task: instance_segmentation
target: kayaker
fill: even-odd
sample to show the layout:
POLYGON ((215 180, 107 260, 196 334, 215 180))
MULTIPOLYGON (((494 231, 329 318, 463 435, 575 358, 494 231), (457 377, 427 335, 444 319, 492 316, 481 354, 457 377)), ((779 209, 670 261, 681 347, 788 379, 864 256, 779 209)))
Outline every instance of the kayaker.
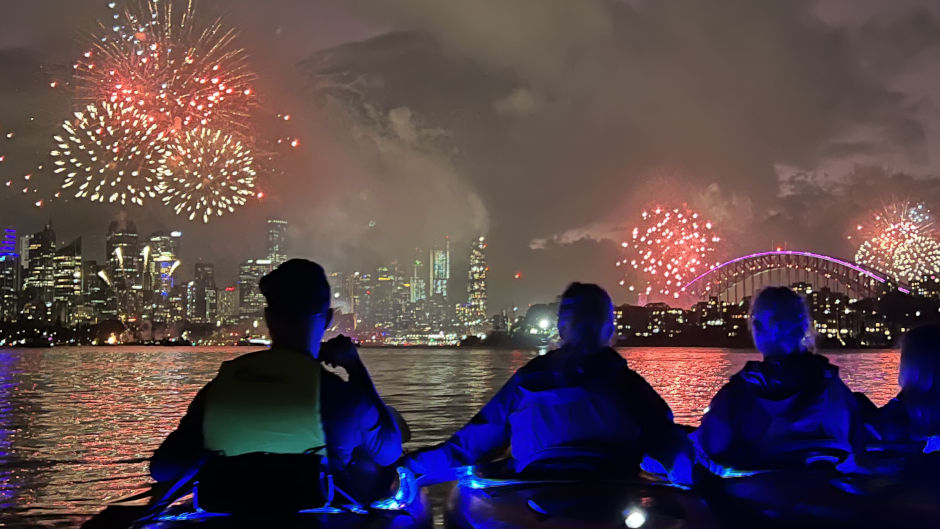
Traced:
POLYGON ((897 396, 866 418, 866 423, 876 442, 917 445, 915 451, 932 452, 940 450, 940 324, 926 324, 911 330, 902 338, 898 380, 901 389, 897 396))
POLYGON ((471 420, 444 443, 406 456, 404 464, 414 472, 420 485, 454 480, 465 467, 487 464, 501 458, 510 450, 506 471, 519 475, 554 473, 566 477, 581 472, 630 477, 637 474, 640 462, 645 454, 657 459, 677 482, 687 482, 690 476, 691 448, 682 432, 674 423, 670 408, 641 376, 629 368, 626 361, 610 345, 616 335, 611 299, 598 285, 573 283, 562 294, 558 315, 558 328, 562 346, 558 349, 533 359, 520 369, 471 420))
POLYGON ((835 464, 856 453, 862 445, 862 420, 853 394, 839 377, 838 368, 830 364, 824 356, 813 353, 814 343, 813 323, 804 299, 787 287, 770 287, 761 291, 753 301, 749 318, 754 345, 763 355, 763 361, 749 361, 713 398, 697 431, 692 435, 701 461, 716 474, 726 476, 749 471, 798 468, 814 461, 831 458, 835 464))
MULTIPOLYGON (((150 473, 157 482, 172 482, 202 467, 223 468, 215 474, 239 478, 242 469, 253 473, 252 458, 260 454, 324 457, 336 485, 363 502, 386 494, 395 473, 381 470, 401 457, 402 442, 400 429, 379 395, 351 340, 342 336, 320 345, 332 317, 329 287, 322 266, 304 259, 290 259, 262 278, 259 287, 267 302, 264 313, 273 343, 271 349, 250 353, 223 363, 217 376, 198 392, 176 429, 163 442, 150 459, 150 473)), ((281 458, 289 471, 317 472, 317 464, 297 463, 305 459, 281 458)), ((269 468, 267 478, 279 480, 280 476, 271 476, 277 459, 267 458, 260 465, 269 468)), ((317 475, 284 476, 317 486, 317 475)), ((254 491, 270 490, 271 483, 250 483, 254 491)))

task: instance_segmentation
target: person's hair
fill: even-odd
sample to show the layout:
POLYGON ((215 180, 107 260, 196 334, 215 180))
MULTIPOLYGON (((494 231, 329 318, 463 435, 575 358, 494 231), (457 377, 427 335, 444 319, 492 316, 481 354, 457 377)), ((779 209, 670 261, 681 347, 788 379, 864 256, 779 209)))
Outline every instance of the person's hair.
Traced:
POLYGON ((901 363, 905 369, 911 369, 920 374, 929 376, 932 381, 932 391, 940 391, 940 340, 940 324, 925 324, 911 330, 902 337, 901 344, 901 363))
POLYGON ((317 263, 304 259, 290 259, 262 278, 259 283, 259 289, 265 297, 268 311, 280 317, 300 317, 325 312, 330 307, 330 288, 323 268, 317 263))
POLYGON ((588 345, 599 337, 604 330, 604 326, 610 323, 612 316, 612 300, 606 291, 596 284, 592 284, 575 282, 569 285, 562 295, 559 307, 559 321, 565 319, 570 322, 572 331, 576 334, 571 340, 588 345))
POLYGON ((761 352, 773 354, 803 352, 813 348, 813 323, 805 299, 799 294, 787 287, 780 286, 763 288, 753 300, 750 310, 750 322, 752 335, 758 332, 773 332, 773 343, 769 345, 770 350, 761 352))

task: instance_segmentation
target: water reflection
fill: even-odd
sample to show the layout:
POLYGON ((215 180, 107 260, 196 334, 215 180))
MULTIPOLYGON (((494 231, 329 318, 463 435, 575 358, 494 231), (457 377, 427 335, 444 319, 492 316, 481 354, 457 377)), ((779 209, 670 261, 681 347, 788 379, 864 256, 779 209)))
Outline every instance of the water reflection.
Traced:
MULTIPOLYGON (((98 511, 104 502, 142 490, 147 484, 145 458, 176 425, 195 392, 216 373, 220 362, 247 351, 233 348, 203 349, 110 348, 100 352, 78 347, 40 350, 0 350, 0 527, 21 527, 74 525, 88 515, 98 511)), ((382 395, 402 412, 412 427, 411 449, 443 440, 472 416, 513 373, 536 354, 528 351, 401 349, 390 350, 373 349, 361 351, 382 395)), ((623 356, 663 395, 681 422, 697 424, 702 411, 719 387, 748 360, 758 357, 754 353, 707 349, 660 349, 622 349, 623 356)), ((888 351, 828 354, 842 369, 842 374, 852 389, 864 391, 879 405, 896 394, 897 352, 888 351)))

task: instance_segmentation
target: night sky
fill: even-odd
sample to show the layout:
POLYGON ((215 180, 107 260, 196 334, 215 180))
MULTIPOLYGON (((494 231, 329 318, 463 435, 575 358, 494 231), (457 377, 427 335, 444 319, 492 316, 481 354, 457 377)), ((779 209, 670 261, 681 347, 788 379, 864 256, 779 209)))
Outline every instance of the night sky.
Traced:
MULTIPOLYGON (((725 239, 724 258, 781 245, 850 259, 854 251, 845 236, 865 212, 893 199, 915 198, 940 211, 940 19, 940 3, 930 1, 830 0, 821 1, 693 0, 517 0, 274 1, 221 0, 196 3, 203 16, 221 15, 241 32, 239 42, 250 54, 262 103, 270 111, 291 113, 302 147, 275 160, 283 173, 263 180, 266 199, 205 225, 176 217, 159 205, 123 208, 71 200, 34 208, 35 195, 0 187, 1 222, 32 233, 50 218, 61 243, 84 235, 86 259, 104 259, 103 238, 110 220, 124 215, 145 234, 158 229, 182 229, 184 278, 198 258, 218 264, 217 283, 229 284, 239 261, 264 254, 264 218, 275 215, 290 221, 294 254, 318 260, 330 269, 357 270, 409 254, 447 235, 453 240, 455 289, 462 289, 470 238, 488 236, 491 308, 551 300, 572 280, 599 282, 610 288, 616 301, 635 301, 618 284, 619 245, 647 204, 686 202, 712 219, 725 239)), ((52 135, 73 106, 67 91, 48 87, 51 80, 65 80, 97 20, 109 15, 105 1, 4 2, 0 26, 0 130, 17 132, 12 140, 0 135, 0 180, 17 179, 47 159, 52 135)), ((33 177, 44 193, 58 185, 51 171, 33 177)))

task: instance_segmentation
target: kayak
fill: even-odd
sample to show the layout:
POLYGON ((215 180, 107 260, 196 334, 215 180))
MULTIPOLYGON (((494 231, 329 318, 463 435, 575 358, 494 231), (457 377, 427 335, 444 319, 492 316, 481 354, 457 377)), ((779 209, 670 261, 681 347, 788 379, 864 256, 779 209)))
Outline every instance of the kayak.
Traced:
MULTIPOLYGON (((418 489, 406 469, 399 469, 400 486, 393 496, 364 505, 337 490, 324 501, 317 500, 317 506, 296 510, 287 510, 273 506, 268 501, 259 501, 252 505, 240 505, 236 512, 206 509, 201 507, 198 486, 187 491, 175 490, 161 491, 163 498, 154 500, 154 493, 146 493, 114 503, 83 525, 82 529, 115 528, 140 529, 180 529, 192 527, 213 529, 258 528, 256 527, 347 529, 430 529, 433 524, 430 502, 425 491, 418 489), (134 504, 134 500, 149 499, 145 505, 134 504)), ((263 489, 258 490, 259 499, 264 497, 263 489)))
POLYGON ((514 479, 485 477, 470 468, 457 482, 450 494, 444 517, 445 527, 456 529, 476 529, 493 528, 508 529, 545 528, 622 529, 690 528, 701 529, 721 527, 704 501, 692 493, 660 481, 649 479, 514 479))

